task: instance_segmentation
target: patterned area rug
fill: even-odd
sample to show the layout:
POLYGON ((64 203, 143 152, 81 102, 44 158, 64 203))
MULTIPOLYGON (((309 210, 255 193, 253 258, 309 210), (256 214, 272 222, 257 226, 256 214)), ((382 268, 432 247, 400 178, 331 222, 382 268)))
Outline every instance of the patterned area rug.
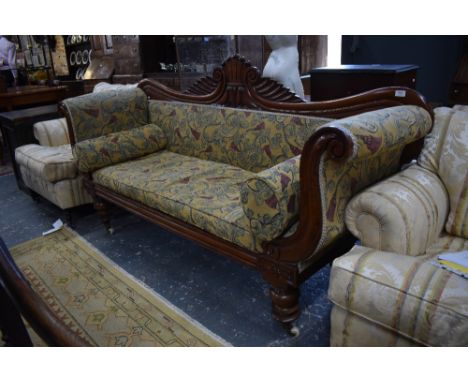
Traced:
MULTIPOLYGON (((20 244, 10 249, 13 257, 33 287, 42 297, 57 315, 63 319, 72 329, 95 346, 229 346, 229 344, 192 319, 113 263, 71 229, 65 227, 49 235, 20 244)), ((43 342, 33 333, 33 342, 38 346, 43 342)))

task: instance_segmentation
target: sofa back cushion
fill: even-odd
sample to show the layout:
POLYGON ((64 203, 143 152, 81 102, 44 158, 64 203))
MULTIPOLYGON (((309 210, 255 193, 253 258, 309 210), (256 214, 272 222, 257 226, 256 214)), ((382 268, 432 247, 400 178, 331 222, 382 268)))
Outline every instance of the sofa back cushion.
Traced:
POLYGON ((150 122, 161 127, 168 139, 167 148, 176 153, 229 164, 253 172, 258 172, 274 166, 279 163, 300 154, 304 144, 316 129, 331 120, 324 118, 300 116, 254 110, 244 110, 211 105, 197 105, 175 102, 156 101, 152 100, 149 104, 150 122))
POLYGON ((453 108, 441 107, 434 110, 435 116, 434 126, 432 132, 425 138, 425 144, 418 161, 421 166, 438 174, 448 191, 450 203, 450 210, 445 228, 448 233, 468 239, 468 111, 459 110, 459 108, 453 108))
POLYGON ((99 137, 78 142, 73 148, 73 152, 74 156, 77 160, 78 169, 83 172, 90 172, 111 165, 119 163, 153 153, 163 149, 166 145, 167 141, 162 130, 157 126, 151 124, 125 131, 118 132, 99 137))
POLYGON ((70 144, 68 133, 67 123, 65 118, 55 119, 46 121, 38 122, 33 125, 34 136, 39 142, 40 146, 47 146, 52 147, 70 144))
POLYGON ((104 91, 67 99, 62 101, 69 115, 74 137, 76 142, 98 137, 108 134, 131 129, 148 124, 148 106, 147 97, 141 89, 137 88, 129 89, 111 89, 104 91))

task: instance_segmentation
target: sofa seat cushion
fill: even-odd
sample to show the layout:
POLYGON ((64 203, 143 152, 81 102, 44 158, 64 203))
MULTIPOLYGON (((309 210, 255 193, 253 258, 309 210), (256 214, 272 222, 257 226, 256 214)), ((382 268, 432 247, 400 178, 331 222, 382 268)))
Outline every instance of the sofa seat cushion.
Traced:
POLYGON ((42 146, 34 144, 28 144, 17 148, 15 152, 16 161, 19 165, 29 169, 32 174, 49 182, 55 182, 66 179, 72 179, 76 177, 78 173, 76 162, 73 157, 71 147, 69 144, 54 147, 42 146))
POLYGON ((163 150, 145 157, 104 168, 93 173, 93 179, 96 183, 160 211, 194 225, 217 236, 249 249, 254 249, 255 245, 249 227, 249 223, 243 211, 240 199, 239 184, 254 175, 249 172, 226 164, 208 161, 163 150))
MULTIPOLYGON (((457 237, 444 235, 430 249, 430 253, 423 256, 415 257, 380 251, 357 245, 347 254, 334 261, 330 280, 329 297, 335 305, 346 311, 372 323, 377 324, 393 332, 395 341, 400 335, 422 345, 443 346, 468 346, 468 280, 434 265, 430 262, 443 251, 454 252, 468 249, 468 241, 457 237)), ((348 328, 346 323, 340 327, 342 332, 341 338, 345 339, 348 328)), ((369 336, 364 330, 362 336, 369 336)))

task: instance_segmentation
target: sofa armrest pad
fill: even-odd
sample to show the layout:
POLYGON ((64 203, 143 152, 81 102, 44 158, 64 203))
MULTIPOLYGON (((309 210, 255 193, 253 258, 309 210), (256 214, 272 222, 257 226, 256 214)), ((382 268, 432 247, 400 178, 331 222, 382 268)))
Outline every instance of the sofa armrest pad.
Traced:
POLYGON ((274 239, 287 229, 292 220, 298 213, 299 191, 300 187, 299 178, 300 155, 280 163, 273 167, 258 173, 254 176, 246 180, 240 187, 241 200, 244 212, 250 221, 251 229, 257 239, 261 241, 268 241, 274 239))
POLYGON ((156 152, 166 147, 167 139, 162 129, 152 123, 144 126, 125 131, 110 134, 96 138, 85 140, 78 143, 73 147, 73 154, 77 160, 78 168, 81 172, 91 172, 107 166, 123 162, 156 152))
POLYGON ((347 227, 354 235, 360 239, 363 246, 385 251, 414 256, 424 254, 427 248, 441 233, 447 216, 449 204, 447 192, 437 175, 417 165, 413 165, 405 170, 371 187, 354 197, 349 203, 346 209, 345 219, 347 227))

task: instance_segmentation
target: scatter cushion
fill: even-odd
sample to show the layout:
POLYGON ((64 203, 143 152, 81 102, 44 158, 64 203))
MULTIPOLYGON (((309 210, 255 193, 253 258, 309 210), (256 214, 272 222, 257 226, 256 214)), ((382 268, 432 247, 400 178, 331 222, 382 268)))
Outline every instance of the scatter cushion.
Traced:
POLYGON ((46 121, 38 122, 33 125, 34 136, 39 142, 41 146, 58 146, 63 145, 70 144, 68 132, 67 123, 65 118, 55 119, 46 121))
POLYGON ((114 133, 80 142, 75 145, 73 151, 78 163, 78 169, 83 172, 90 172, 110 165, 119 163, 150 154, 162 149, 166 146, 167 140, 162 130, 156 125, 151 124, 125 131, 114 133))
POLYGON ((42 146, 34 144, 28 144, 17 148, 15 152, 16 162, 20 165, 27 168, 30 172, 43 179, 50 182, 55 182, 66 179, 73 179, 78 174, 76 163, 73 157, 70 145, 63 145, 55 147, 42 146))

